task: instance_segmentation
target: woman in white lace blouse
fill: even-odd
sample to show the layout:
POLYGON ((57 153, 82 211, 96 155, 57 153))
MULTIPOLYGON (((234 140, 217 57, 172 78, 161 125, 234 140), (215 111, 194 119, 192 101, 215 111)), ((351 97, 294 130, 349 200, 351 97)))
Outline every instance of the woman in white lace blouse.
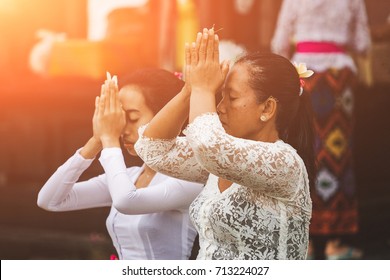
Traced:
POLYGON ((173 97, 182 89, 184 83, 172 73, 162 69, 140 69, 121 80, 123 85, 119 92, 116 84, 110 80, 106 81, 102 89, 102 94, 96 101, 95 113, 93 119, 93 137, 60 167, 52 175, 39 192, 38 204, 41 208, 51 211, 69 211, 100 207, 112 207, 106 222, 107 228, 120 259, 189 259, 196 235, 196 231, 190 220, 188 207, 202 189, 200 184, 169 177, 154 171, 146 165, 127 168, 120 146, 120 135, 124 146, 130 155, 135 156, 134 144, 138 137, 138 128, 150 121, 155 114, 173 97), (101 152, 99 160, 106 173, 83 182, 78 179, 90 165, 99 152, 101 152))
POLYGON ((298 72, 286 58, 272 54, 253 54, 245 56, 236 61, 229 73, 229 63, 219 64, 218 36, 211 30, 206 30, 198 34, 196 42, 186 46, 186 88, 166 105, 147 126, 140 129, 140 137, 135 146, 137 153, 151 168, 178 178, 206 183, 203 190, 190 206, 190 216, 199 234, 200 250, 197 259, 305 259, 307 252, 309 223, 311 216, 311 201, 309 193, 309 180, 314 172, 313 149, 313 130, 310 114, 310 105, 304 95, 300 96, 300 84, 298 72), (190 123, 184 132, 186 137, 178 137, 182 125, 189 115, 190 123), (215 96, 222 86, 223 99, 216 107, 215 96))

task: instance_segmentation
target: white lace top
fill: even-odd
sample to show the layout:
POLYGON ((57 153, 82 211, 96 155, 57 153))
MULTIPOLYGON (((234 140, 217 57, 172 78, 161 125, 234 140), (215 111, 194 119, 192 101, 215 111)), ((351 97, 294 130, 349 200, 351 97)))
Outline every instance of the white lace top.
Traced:
POLYGON ((137 152, 150 167, 166 174, 188 180, 207 182, 203 190, 190 206, 190 216, 199 234, 200 248, 198 259, 305 259, 308 246, 309 223, 311 216, 311 204, 307 171, 302 160, 291 146, 281 141, 269 143, 236 138, 225 133, 216 113, 207 113, 196 118, 185 130, 186 137, 180 137, 170 140, 159 140, 142 137, 144 127, 139 130, 140 137, 135 146, 137 152), (221 193, 218 187, 218 176, 234 182, 232 186, 221 193))
MULTIPOLYGON (((299 42, 309 41, 322 42, 333 42, 339 45, 344 46, 353 51, 359 52, 363 52, 367 50, 370 44, 370 38, 365 7, 364 0, 284 0, 280 12, 275 33, 271 43, 272 51, 288 58, 290 48, 292 41, 299 42)), ((333 67, 338 69, 348 67, 356 72, 356 67, 352 58, 346 53, 295 53, 291 60, 293 61, 306 63, 308 67, 316 71, 320 72, 333 67)))

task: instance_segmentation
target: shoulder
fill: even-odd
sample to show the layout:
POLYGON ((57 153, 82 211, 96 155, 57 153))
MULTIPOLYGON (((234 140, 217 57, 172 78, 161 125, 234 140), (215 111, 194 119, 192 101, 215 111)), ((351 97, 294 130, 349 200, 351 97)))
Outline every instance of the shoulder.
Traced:
POLYGON ((281 140, 280 140, 275 143, 276 144, 278 148, 277 149, 283 156, 286 162, 290 162, 291 164, 300 166, 304 166, 303 160, 299 154, 298 153, 296 149, 289 144, 281 140))

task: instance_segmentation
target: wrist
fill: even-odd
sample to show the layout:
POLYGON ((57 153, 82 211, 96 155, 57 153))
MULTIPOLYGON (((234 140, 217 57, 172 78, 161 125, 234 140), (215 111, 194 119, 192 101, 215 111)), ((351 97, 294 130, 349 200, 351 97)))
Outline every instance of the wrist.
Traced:
POLYGON ((120 143, 119 138, 115 138, 106 136, 107 137, 103 136, 101 138, 102 148, 120 147, 120 143))
POLYGON ((191 93, 191 86, 189 85, 184 85, 184 86, 180 92, 179 94, 185 99, 188 98, 189 100, 191 93))
POLYGON ((208 88, 196 87, 192 87, 191 94, 192 95, 199 95, 197 94, 205 96, 206 95, 214 96, 216 95, 216 91, 214 91, 208 88))
POLYGON ((95 138, 96 137, 91 137, 81 150, 80 153, 81 156, 86 159, 91 159, 95 158, 98 153, 102 150, 102 146, 101 141, 95 138))
POLYGON ((102 148, 102 144, 100 139, 97 137, 93 136, 89 139, 88 143, 89 141, 93 146, 101 149, 102 148))

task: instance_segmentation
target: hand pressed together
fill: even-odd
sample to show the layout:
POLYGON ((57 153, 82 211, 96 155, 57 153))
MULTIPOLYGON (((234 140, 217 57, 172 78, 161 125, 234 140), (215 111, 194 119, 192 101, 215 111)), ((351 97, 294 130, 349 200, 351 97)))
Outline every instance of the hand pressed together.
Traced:
POLYGON ((229 69, 229 65, 227 61, 220 64, 219 59, 219 40, 218 35, 215 34, 213 28, 209 30, 205 28, 202 33, 198 33, 196 42, 192 42, 191 46, 186 45, 186 64, 190 66, 187 71, 190 78, 191 90, 200 91, 206 93, 211 93, 216 94, 223 84, 229 69))
POLYGON ((101 91, 101 96, 96 98, 95 106, 95 110, 93 118, 93 129, 94 137, 98 138, 102 142, 103 148, 110 147, 120 147, 119 139, 123 129, 125 125, 125 113, 119 100, 116 78, 115 76, 112 80, 109 74, 108 78, 102 86, 101 91))

